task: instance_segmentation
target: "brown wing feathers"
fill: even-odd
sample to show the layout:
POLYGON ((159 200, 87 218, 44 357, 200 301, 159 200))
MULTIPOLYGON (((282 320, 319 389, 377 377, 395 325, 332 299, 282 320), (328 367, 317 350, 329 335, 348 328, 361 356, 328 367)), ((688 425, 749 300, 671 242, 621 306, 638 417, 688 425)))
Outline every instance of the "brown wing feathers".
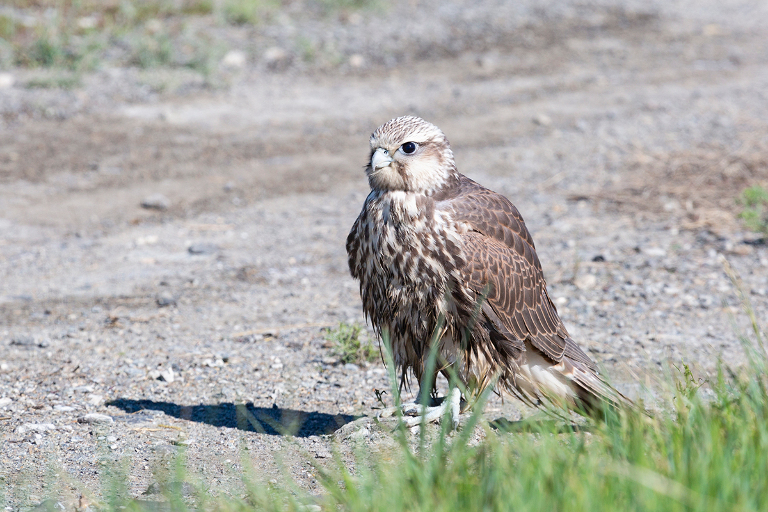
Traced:
POLYGON ((516 208, 504 197, 477 184, 465 176, 461 176, 457 196, 449 202, 454 218, 466 222, 473 231, 465 235, 465 250, 469 269, 465 269, 464 276, 471 288, 478 292, 486 286, 491 285, 487 300, 503 324, 521 340, 530 339, 534 346, 555 362, 559 362, 566 351, 577 356, 575 359, 595 365, 572 341, 573 348, 569 348, 566 341, 569 337, 547 293, 541 265, 535 252, 533 240, 516 208))
POLYGON ((489 285, 486 301, 503 328, 521 342, 527 339, 554 362, 560 362, 565 351, 567 334, 547 296, 540 272, 526 262, 522 256, 509 248, 500 241, 475 232, 469 232, 464 238, 467 263, 464 277, 470 288, 479 293, 489 285), (497 272, 493 271, 489 260, 497 263, 497 272))
MULTIPOLYGON (((616 405, 631 403, 596 374, 596 365, 569 336, 547 292, 542 270, 530 235, 516 208, 505 198, 482 187, 462 175, 459 195, 451 201, 452 212, 456 218, 469 224, 471 231, 464 235, 464 248, 467 265, 462 269, 463 279, 477 295, 487 294, 481 310, 489 328, 489 339, 499 353, 513 359, 519 365, 526 341, 554 363, 563 363, 561 376, 570 378, 577 386, 579 398, 587 408, 597 407, 600 400, 616 405)), ((528 401, 532 399, 519 391, 511 390, 528 401)))

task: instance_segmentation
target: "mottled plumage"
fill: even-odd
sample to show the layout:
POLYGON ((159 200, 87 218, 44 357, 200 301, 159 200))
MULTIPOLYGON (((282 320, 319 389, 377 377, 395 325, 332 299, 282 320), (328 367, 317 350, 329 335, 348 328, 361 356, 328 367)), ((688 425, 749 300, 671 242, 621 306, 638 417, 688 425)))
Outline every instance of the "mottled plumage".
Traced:
POLYGON ((544 399, 569 406, 591 408, 602 402, 617 404, 625 399, 598 376, 594 362, 572 341, 549 296, 533 241, 518 210, 507 198, 479 185, 457 171, 447 138, 437 127, 417 117, 405 116, 384 123, 371 135, 371 157, 365 171, 372 189, 346 241, 351 275, 359 280, 364 312, 379 335, 386 333, 392 342, 394 362, 404 377, 410 369, 421 382, 431 339, 438 339, 441 371, 453 364, 464 383, 478 393, 498 377, 497 390, 506 390, 529 404, 540 405, 544 399))

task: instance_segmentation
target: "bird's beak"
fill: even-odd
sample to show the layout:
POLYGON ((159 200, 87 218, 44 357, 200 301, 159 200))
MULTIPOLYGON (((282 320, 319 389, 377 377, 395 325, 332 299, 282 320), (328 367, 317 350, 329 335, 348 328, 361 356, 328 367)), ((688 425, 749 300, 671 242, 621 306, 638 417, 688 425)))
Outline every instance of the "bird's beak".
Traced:
POLYGON ((371 166, 374 171, 390 165, 393 161, 393 160, 386 150, 382 148, 378 148, 373 154, 371 160, 371 166))

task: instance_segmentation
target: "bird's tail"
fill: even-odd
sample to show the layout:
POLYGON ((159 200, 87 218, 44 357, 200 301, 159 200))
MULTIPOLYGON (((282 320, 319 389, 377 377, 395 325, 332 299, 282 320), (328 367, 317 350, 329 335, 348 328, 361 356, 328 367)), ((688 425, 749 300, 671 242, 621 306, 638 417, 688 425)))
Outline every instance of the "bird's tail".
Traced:
POLYGON ((513 393, 529 404, 541 407, 549 402, 591 416, 597 416, 607 408, 615 410, 640 410, 640 408, 603 379, 590 364, 592 360, 583 361, 579 359, 573 359, 566 354, 559 363, 555 364, 541 356, 533 347, 527 347, 528 362, 520 367, 520 371, 515 383, 513 393))
POLYGON ((635 403, 613 387, 594 371, 581 363, 565 357, 561 363, 563 367, 561 374, 568 382, 575 396, 570 400, 568 405, 579 412, 583 411, 592 417, 605 411, 606 407, 616 410, 641 410, 635 403))

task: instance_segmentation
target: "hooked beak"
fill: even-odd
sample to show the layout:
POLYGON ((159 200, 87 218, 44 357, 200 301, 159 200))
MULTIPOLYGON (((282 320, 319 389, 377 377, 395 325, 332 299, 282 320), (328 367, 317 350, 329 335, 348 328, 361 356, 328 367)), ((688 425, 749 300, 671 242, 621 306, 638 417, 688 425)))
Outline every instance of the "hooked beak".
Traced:
POLYGON ((371 166, 373 169, 375 171, 388 166, 393 162, 393 160, 386 150, 382 148, 378 148, 373 154, 371 160, 371 166))

